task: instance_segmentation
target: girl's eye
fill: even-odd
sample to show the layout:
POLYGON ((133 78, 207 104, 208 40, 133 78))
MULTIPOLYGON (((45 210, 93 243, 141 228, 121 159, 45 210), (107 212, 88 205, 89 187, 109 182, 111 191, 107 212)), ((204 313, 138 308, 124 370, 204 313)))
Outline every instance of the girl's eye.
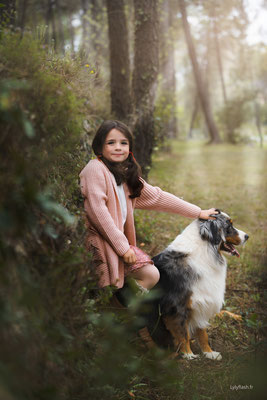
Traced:
MULTIPOLYGON (((109 141, 105 144, 110 145, 115 143, 115 141, 109 141)), ((121 141, 121 144, 126 145, 128 145, 128 142, 127 141, 123 141, 122 143, 121 141)))

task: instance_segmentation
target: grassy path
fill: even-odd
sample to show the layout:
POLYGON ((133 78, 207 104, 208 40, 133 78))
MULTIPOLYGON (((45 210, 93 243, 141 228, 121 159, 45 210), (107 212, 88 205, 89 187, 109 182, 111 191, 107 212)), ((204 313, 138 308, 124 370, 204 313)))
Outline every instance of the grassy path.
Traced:
MULTIPOLYGON (((267 257, 266 249, 267 217, 266 199, 267 189, 266 171, 267 167, 267 150, 244 146, 233 146, 229 145, 209 146, 199 143, 186 143, 172 142, 167 150, 159 152, 154 158, 154 164, 149 176, 149 182, 160 187, 204 208, 216 207, 228 213, 234 221, 235 225, 249 234, 250 238, 245 247, 240 250, 240 258, 228 257, 228 273, 225 309, 242 314, 243 322, 237 322, 226 318, 222 320, 216 318, 212 321, 209 333, 212 348, 223 353, 223 361, 219 362, 204 361, 190 363, 181 361, 180 365, 184 383, 184 390, 176 399, 258 399, 263 398, 266 368, 263 364, 264 330, 266 334, 266 310, 264 306, 266 299, 266 288, 265 272, 267 257), (233 389, 234 385, 248 385, 250 389, 233 389)), ((163 249, 191 220, 172 214, 137 211, 136 216, 139 243, 143 241, 145 250, 153 256, 163 249)), ((157 396, 155 391, 155 398, 166 398, 157 396)), ((196 353, 200 351, 195 347, 196 353)))

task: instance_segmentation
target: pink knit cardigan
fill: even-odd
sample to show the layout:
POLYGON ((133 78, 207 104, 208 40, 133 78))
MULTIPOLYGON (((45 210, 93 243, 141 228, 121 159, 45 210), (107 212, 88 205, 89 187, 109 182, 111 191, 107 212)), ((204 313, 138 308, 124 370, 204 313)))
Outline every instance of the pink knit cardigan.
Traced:
POLYGON ((197 218, 201 210, 198 206, 188 203, 169 193, 163 191, 157 187, 153 187, 143 180, 144 187, 139 198, 132 199, 128 198, 130 193, 127 184, 124 184, 127 206, 127 218, 123 228, 122 216, 119 199, 117 195, 115 178, 103 162, 96 159, 90 161, 80 173, 80 182, 82 195, 84 196, 84 206, 86 211, 88 232, 87 243, 88 250, 93 251, 94 263, 99 280, 99 286, 104 287, 110 285, 114 285, 121 289, 124 283, 124 265, 122 257, 130 248, 130 244, 136 246, 136 240, 133 212, 134 208, 176 213, 191 218, 197 218))

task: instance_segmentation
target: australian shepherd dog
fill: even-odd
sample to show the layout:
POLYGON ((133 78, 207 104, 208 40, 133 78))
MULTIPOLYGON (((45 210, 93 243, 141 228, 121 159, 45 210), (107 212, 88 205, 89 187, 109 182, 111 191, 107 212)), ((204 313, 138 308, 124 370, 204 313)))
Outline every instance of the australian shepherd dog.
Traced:
POLYGON ((221 360, 220 352, 213 351, 209 345, 206 329, 211 318, 220 311, 224 302, 227 262, 224 253, 240 257, 235 246, 244 244, 249 237, 246 233, 235 228, 231 219, 228 215, 218 210, 219 214, 214 215, 215 220, 195 220, 162 252, 153 258, 154 263, 160 272, 160 279, 154 290, 160 295, 155 300, 147 300, 147 312, 145 316, 147 328, 154 342, 163 347, 171 347, 175 350, 173 354, 180 354, 183 358, 190 359, 198 358, 190 349, 190 338, 196 337, 202 352, 206 358, 221 360))

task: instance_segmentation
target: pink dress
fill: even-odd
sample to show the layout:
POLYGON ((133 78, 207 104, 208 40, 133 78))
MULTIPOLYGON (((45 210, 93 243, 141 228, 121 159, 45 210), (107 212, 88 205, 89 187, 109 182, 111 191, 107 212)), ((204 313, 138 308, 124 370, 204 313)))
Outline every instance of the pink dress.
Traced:
POLYGON ((148 254, 147 254, 139 248, 135 246, 131 245, 130 244, 130 248, 134 250, 136 257, 136 263, 132 265, 129 265, 125 264, 125 276, 126 276, 130 273, 139 269, 148 264, 150 264, 154 265, 153 261, 151 259, 148 254))

